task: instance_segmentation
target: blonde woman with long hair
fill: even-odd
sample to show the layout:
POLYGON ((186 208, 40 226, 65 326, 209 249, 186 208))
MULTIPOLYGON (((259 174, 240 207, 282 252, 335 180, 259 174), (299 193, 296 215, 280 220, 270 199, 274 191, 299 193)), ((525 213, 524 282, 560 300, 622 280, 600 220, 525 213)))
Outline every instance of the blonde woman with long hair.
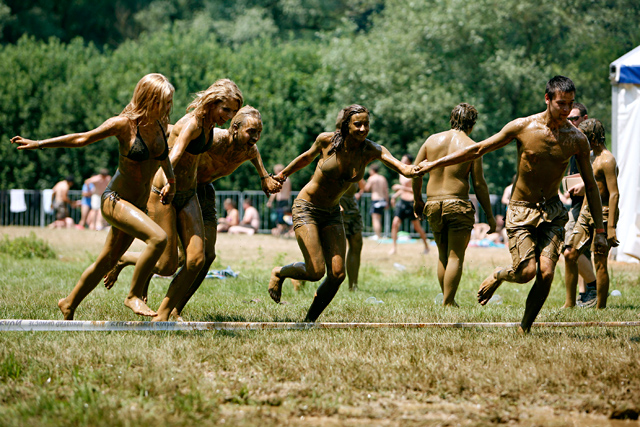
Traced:
MULTIPOLYGON (((164 203, 160 192, 167 180, 162 170, 156 172, 147 207, 150 217, 168 234, 168 243, 153 272, 165 276, 171 276, 177 271, 153 321, 166 321, 179 300, 184 295, 204 264, 204 228, 201 210, 196 195, 196 174, 199 157, 213 145, 214 136, 223 130, 214 127, 223 125, 236 114, 243 104, 243 95, 235 83, 228 79, 219 79, 206 90, 198 93, 186 109, 186 114, 173 126, 169 139, 170 151, 169 155, 176 179, 176 194, 171 203, 164 203), (185 259, 183 266, 179 270, 178 238, 182 244, 185 259)), ((105 278, 105 286, 109 289, 114 285, 121 270, 128 265, 136 265, 141 254, 128 251, 105 278)), ((144 296, 148 292, 145 287, 144 296)))
POLYGON ((125 300, 125 305, 139 315, 154 316, 155 312, 151 310, 141 298, 146 280, 167 244, 167 234, 145 212, 153 178, 158 168, 162 168, 166 183, 161 190, 161 196, 165 203, 170 203, 175 192, 175 180, 169 158, 166 131, 173 100, 174 88, 164 75, 158 74, 147 74, 136 85, 131 101, 119 115, 109 119, 97 128, 88 132, 72 134, 36 141, 17 136, 11 139, 12 143, 18 144, 18 150, 41 149, 62 147, 73 148, 85 146, 112 136, 117 137, 119 144, 119 167, 102 196, 101 205, 102 215, 111 226, 104 246, 96 261, 85 270, 74 288, 67 297, 59 300, 58 305, 66 320, 72 320, 76 309, 83 299, 98 285, 100 281, 116 264, 136 237, 148 244, 140 257, 133 274, 131 291, 125 300))

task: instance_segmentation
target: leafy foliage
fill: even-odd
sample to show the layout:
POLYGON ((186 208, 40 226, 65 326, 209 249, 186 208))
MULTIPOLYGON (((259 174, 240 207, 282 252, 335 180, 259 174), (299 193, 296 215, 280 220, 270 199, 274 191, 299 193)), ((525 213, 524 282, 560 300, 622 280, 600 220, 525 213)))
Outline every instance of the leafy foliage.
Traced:
MULTIPOLYGON (((0 0, 0 26, 5 44, 0 47, 0 132, 4 142, 16 134, 38 139, 88 130, 119 113, 129 100, 138 78, 149 72, 163 72, 176 87, 172 122, 180 119, 193 94, 222 77, 234 79, 244 93, 246 102, 261 110, 265 128, 259 146, 267 169, 278 163, 287 163, 311 144, 318 133, 332 128, 338 109, 355 102, 364 105, 373 112, 371 138, 385 145, 398 158, 405 152, 415 153, 428 135, 448 129, 448 114, 459 101, 473 103, 481 114, 471 137, 479 141, 491 135, 512 119, 543 111, 544 83, 555 74, 569 75, 578 86, 577 100, 588 106, 590 115, 610 125, 608 63, 640 43, 640 4, 629 0, 614 2, 603 0, 557 2, 544 0, 535 3, 512 0, 441 0, 419 1, 397 0, 306 0, 243 0, 228 2, 221 0, 139 0, 131 2, 104 2, 96 9, 87 1, 27 2, 0 0), (106 30, 85 32, 88 27, 106 30)), ((116 141, 112 139, 77 150, 59 149, 20 153, 8 144, 0 144, 0 188, 46 188, 68 173, 80 180, 104 166, 114 172, 118 159, 116 141)), ((485 157, 485 172, 491 191, 498 192, 510 182, 515 170, 515 143, 485 157)), ((259 188, 252 165, 246 165, 217 184, 220 189, 259 188)), ((313 171, 308 168, 293 176, 294 188, 301 188, 313 171)))
POLYGON ((34 232, 30 232, 29 236, 21 236, 10 239, 6 234, 0 241, 0 253, 4 253, 16 258, 38 258, 47 259, 56 258, 56 253, 50 246, 48 242, 42 239, 38 238, 34 232))

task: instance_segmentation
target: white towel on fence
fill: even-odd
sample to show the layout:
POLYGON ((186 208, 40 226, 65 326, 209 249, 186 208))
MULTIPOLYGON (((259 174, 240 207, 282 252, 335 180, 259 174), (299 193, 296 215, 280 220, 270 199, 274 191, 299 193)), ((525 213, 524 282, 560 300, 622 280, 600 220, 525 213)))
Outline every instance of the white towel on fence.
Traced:
POLYGON ((53 212, 52 205, 53 194, 53 190, 51 189, 46 189, 42 191, 42 207, 45 213, 50 214, 54 213, 53 212))
POLYGON ((15 213, 26 212, 27 208, 25 197, 25 193, 23 189, 10 189, 10 212, 15 213))

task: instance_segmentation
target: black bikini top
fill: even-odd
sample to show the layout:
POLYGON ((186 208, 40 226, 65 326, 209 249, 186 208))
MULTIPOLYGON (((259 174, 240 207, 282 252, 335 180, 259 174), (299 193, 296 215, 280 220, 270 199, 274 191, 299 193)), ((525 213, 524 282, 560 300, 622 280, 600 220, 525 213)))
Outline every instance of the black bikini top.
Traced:
POLYGON ((213 144, 214 129, 212 126, 211 133, 210 137, 207 143, 206 135, 204 128, 199 136, 192 140, 191 140, 185 151, 193 155, 197 155, 205 152, 209 150, 213 144))
MULTIPOLYGON (((123 156, 131 160, 138 162, 149 160, 150 156, 149 150, 146 144, 142 138, 139 131, 139 127, 137 127, 136 136, 134 141, 128 154, 123 156)), ((158 120, 158 126, 160 127, 163 138, 165 142, 165 149, 162 154, 153 159, 161 161, 164 160, 168 157, 169 151, 168 143, 167 138, 161 125, 158 120)))

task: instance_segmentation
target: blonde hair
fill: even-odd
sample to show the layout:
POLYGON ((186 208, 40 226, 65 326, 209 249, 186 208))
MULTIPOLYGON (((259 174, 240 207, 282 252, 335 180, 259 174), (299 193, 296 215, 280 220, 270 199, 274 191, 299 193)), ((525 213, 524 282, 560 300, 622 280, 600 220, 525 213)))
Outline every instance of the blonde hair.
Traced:
MULTIPOLYGON (((131 100, 120 114, 134 121, 147 116, 149 111, 153 106, 156 101, 166 105, 172 101, 173 95, 175 90, 173 86, 164 75, 157 73, 146 74, 137 84, 131 100)), ((169 122, 169 111, 165 117, 159 118, 165 127, 169 122)))
POLYGON ((261 122, 262 122, 260 112, 255 108, 248 105, 241 108, 232 119, 229 128, 230 130, 234 128, 234 125, 238 129, 243 125, 247 117, 251 117, 255 118, 261 122))
POLYGON ((206 113, 213 107, 222 101, 231 100, 235 100, 238 104, 238 109, 243 105, 243 97, 242 93, 236 84, 232 81, 228 79, 219 79, 210 86, 207 90, 196 93, 196 97, 189 105, 186 110, 187 114, 192 111, 198 125, 202 125, 202 121, 206 113))

